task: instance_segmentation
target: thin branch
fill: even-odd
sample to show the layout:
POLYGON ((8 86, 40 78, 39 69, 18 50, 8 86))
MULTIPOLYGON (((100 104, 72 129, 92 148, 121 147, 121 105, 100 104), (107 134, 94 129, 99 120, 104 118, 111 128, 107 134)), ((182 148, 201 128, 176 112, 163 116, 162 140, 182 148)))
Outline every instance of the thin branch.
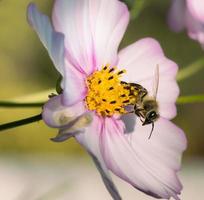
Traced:
POLYGON ((25 103, 10 101, 0 101, 0 107, 13 108, 22 108, 37 107, 42 107, 44 104, 44 102, 34 102, 26 103, 25 101, 25 103))
POLYGON ((5 130, 15 128, 21 126, 22 126, 35 122, 40 121, 42 119, 42 115, 40 114, 33 116, 28 118, 15 121, 7 123, 0 125, 0 131, 4 131, 5 130))

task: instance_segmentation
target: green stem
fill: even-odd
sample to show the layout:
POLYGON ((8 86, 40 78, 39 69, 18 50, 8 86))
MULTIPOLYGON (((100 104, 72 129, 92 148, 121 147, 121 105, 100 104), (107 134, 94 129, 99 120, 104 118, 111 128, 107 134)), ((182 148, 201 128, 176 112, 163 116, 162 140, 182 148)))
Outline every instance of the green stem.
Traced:
POLYGON ((202 58, 200 59, 186 67, 180 70, 177 76, 177 81, 181 81, 184 80, 189 77, 193 75, 199 71, 204 67, 204 58, 202 58))
POLYGON ((195 95, 191 96, 182 96, 177 99, 177 104, 181 104, 194 103, 204 103, 204 95, 195 95))
POLYGON ((29 103, 24 103, 9 101, 0 101, 0 107, 16 108, 20 108, 18 107, 22 108, 35 107, 42 107, 44 104, 44 102, 40 102, 36 103, 33 102, 29 103))
POLYGON ((146 2, 145 0, 135 0, 130 11, 131 17, 131 19, 134 19, 139 16, 139 15, 143 9, 146 2))
POLYGON ((42 115, 40 114, 33 116, 28 118, 15 121, 7 123, 0 125, 0 131, 3 131, 8 129, 15 128, 19 126, 27 125, 28 124, 39 121, 42 119, 42 115))
MULTIPOLYGON (((28 118, 15 121, 3 124, 0 125, 0 131, 3 131, 9 129, 14 128, 25 125, 42 120, 42 114, 39 114, 28 118)), ((204 103, 204 95, 195 95, 191 96, 182 96, 177 99, 177 104, 181 104, 194 103, 204 103)), ((42 104, 43 106, 43 103, 42 104)))

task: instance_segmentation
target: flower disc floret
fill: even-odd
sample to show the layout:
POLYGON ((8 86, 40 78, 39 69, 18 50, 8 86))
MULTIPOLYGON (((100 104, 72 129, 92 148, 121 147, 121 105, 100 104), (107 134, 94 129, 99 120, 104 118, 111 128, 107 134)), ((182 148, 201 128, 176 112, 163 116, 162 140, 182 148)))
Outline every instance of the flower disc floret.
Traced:
POLYGON ((87 108, 90 110, 95 110, 98 115, 103 116, 107 116, 109 117, 115 114, 124 114, 128 112, 125 109, 126 106, 134 103, 135 100, 133 95, 130 94, 130 90, 129 86, 120 80, 121 75, 127 71, 123 70, 117 71, 117 67, 104 66, 101 71, 96 71, 87 78, 87 86, 88 90, 87 95, 85 100, 86 102, 87 108))

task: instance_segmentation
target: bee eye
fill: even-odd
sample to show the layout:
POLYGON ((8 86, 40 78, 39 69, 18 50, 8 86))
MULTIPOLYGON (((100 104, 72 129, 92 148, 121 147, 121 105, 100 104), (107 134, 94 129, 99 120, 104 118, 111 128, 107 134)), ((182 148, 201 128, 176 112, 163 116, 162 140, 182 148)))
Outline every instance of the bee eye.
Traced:
POLYGON ((148 116, 149 119, 153 120, 157 118, 157 113, 155 111, 151 111, 148 116))

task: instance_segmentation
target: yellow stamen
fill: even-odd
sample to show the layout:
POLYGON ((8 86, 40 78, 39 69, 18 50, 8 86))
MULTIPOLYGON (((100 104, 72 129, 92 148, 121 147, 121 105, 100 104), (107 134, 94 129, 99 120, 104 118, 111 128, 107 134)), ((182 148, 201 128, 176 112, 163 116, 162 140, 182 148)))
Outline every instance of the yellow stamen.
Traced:
POLYGON ((116 71, 116 67, 113 67, 113 68, 108 65, 105 66, 101 68, 103 69, 99 71, 96 71, 88 77, 86 82, 88 90, 87 95, 85 100, 86 102, 87 108, 90 110, 95 110, 98 115, 102 116, 106 116, 110 117, 114 114, 123 114, 128 112, 125 110, 125 106, 129 105, 134 104, 135 100, 134 96, 130 94, 130 86, 124 82, 121 82, 120 78, 122 74, 126 72, 125 70, 116 71))

